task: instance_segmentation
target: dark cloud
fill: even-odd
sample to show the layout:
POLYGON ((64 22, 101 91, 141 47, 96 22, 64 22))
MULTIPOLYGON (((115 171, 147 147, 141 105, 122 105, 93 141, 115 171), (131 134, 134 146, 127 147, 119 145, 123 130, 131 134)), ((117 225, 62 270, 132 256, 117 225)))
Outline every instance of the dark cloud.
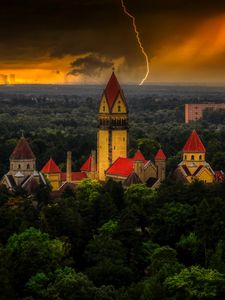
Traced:
MULTIPOLYGON (((84 57, 87 53, 97 53, 95 57, 89 62, 90 57, 86 56, 86 60, 76 62, 84 65, 74 65, 72 71, 75 75, 79 71, 85 74, 98 72, 104 57, 109 65, 118 58, 124 57, 128 69, 144 66, 144 59, 137 44, 130 19, 123 13, 120 0, 22 0, 2 0, 0 12, 0 63, 6 62, 10 65, 18 63, 20 65, 38 62, 42 59, 62 58, 67 55, 84 57)), ((225 12, 225 1, 219 0, 191 0, 187 1, 177 0, 124 0, 129 10, 136 16, 137 24, 143 44, 151 58, 156 56, 160 49, 168 45, 180 43, 187 37, 191 36, 199 26, 207 20, 225 12)))
POLYGON ((108 69, 113 67, 114 65, 113 61, 109 60, 104 57, 102 57, 97 54, 91 54, 81 58, 79 58, 70 64, 72 68, 68 74, 69 75, 83 75, 92 77, 100 74, 102 70, 108 69))

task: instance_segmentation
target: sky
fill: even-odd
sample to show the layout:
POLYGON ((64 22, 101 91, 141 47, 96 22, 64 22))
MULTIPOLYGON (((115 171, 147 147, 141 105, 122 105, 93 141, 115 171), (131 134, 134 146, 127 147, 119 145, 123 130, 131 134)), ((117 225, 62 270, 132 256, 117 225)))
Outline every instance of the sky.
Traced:
MULTIPOLYGON (((131 20, 123 11, 120 0, 1 0, 0 15, 0 74, 16 74, 16 83, 49 83, 100 84, 106 82, 114 67, 122 83, 139 84, 146 74, 146 61, 136 39, 131 20)), ((127 10, 135 17, 142 44, 149 59, 150 71, 145 83, 198 83, 225 84, 225 1, 219 0, 124 0, 127 10)))

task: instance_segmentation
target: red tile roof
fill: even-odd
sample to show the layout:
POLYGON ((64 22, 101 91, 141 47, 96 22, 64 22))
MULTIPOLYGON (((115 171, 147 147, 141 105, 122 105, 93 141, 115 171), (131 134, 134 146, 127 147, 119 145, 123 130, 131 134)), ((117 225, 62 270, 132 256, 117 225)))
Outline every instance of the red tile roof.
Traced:
MULTIPOLYGON (((80 181, 87 178, 87 176, 85 172, 72 172, 72 181, 80 181)), ((61 179, 62 181, 66 181, 67 179, 67 173, 62 173, 61 175, 61 179)))
POLYGON ((47 164, 42 168, 41 172, 44 173, 60 173, 62 172, 58 166, 52 158, 47 162, 47 164))
POLYGON ((195 130, 193 130, 185 145, 183 149, 183 152, 198 152, 203 153, 201 152, 206 152, 206 150, 203 144, 195 130))
MULTIPOLYGON (((135 159, 133 158, 123 158, 119 157, 108 169, 105 174, 119 176, 123 177, 127 177, 133 172, 134 168, 134 163, 135 159)), ((144 160, 144 164, 148 163, 148 161, 146 160, 144 160)))
POLYGON ((89 157, 85 162, 80 169, 82 171, 91 171, 92 158, 91 154, 89 157))
POLYGON ((122 98, 124 98, 123 93, 123 91, 122 91, 119 83, 116 77, 114 72, 113 72, 107 85, 105 91, 105 95, 110 109, 112 108, 115 101, 118 95, 120 94, 122 98))
POLYGON ((91 170, 91 165, 92 157, 91 154, 85 162, 80 169, 82 171, 86 171, 90 172, 91 170))
POLYGON ((155 160, 166 160, 166 156, 163 151, 162 149, 159 149, 155 156, 155 160))
POLYGON ((141 151, 139 150, 137 150, 133 158, 133 160, 138 161, 145 161, 145 159, 141 151))
POLYGON ((123 158, 119 157, 106 172, 106 174, 111 175, 116 175, 124 177, 128 177, 133 171, 133 164, 134 160, 131 158, 123 158))
POLYGON ((22 136, 18 142, 15 148, 10 157, 10 159, 20 160, 25 159, 35 159, 35 156, 28 143, 26 139, 22 136))

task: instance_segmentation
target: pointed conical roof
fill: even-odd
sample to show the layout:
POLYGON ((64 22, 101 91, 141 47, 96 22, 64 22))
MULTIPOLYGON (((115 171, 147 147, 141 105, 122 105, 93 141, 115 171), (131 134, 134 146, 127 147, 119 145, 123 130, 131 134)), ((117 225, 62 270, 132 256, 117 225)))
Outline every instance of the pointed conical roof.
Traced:
POLYGON ((198 152, 203 153, 201 152, 206 152, 206 150, 203 144, 196 131, 194 130, 193 130, 184 147, 183 148, 183 152, 198 152))
POLYGON ((120 94, 122 98, 124 98, 122 89, 121 88, 116 76, 114 72, 113 72, 109 80, 105 90, 105 94, 108 104, 111 110, 115 101, 118 95, 120 94))
POLYGON ((52 158, 51 158, 42 169, 41 172, 44 173, 60 173, 62 172, 58 166, 52 158))
POLYGON ((91 154, 88 159, 85 161, 80 170, 83 171, 91 171, 92 156, 91 154))
POLYGON ((139 150, 137 150, 133 158, 134 161, 145 161, 145 159, 141 151, 139 150))
POLYGON ((155 156, 155 160, 166 160, 166 156, 162 149, 159 149, 155 156))
POLYGON ((10 157, 10 159, 15 160, 31 159, 35 159, 35 156, 29 145, 29 144, 24 136, 22 136, 18 142, 16 147, 15 148, 10 157))

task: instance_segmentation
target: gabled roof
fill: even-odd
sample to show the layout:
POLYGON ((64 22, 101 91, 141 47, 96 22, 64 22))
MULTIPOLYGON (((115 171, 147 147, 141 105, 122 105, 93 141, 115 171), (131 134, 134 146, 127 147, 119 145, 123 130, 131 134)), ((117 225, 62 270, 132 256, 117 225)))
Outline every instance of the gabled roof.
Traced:
POLYGON ((133 184, 138 184, 143 183, 138 175, 133 171, 125 180, 123 183, 124 188, 125 187, 128 187, 133 184))
POLYGON ((180 169, 181 167, 184 172, 186 176, 191 176, 191 174, 187 166, 186 165, 182 165, 181 164, 180 169))
MULTIPOLYGON (((106 171, 106 175, 112 175, 116 176, 127 177, 133 172, 134 168, 134 163, 135 159, 133 158, 123 158, 119 157, 106 171)), ((144 161, 144 165, 145 165, 150 161, 145 160, 144 161)))
POLYGON ((15 160, 31 159, 35 159, 35 156, 28 143, 25 137, 23 135, 18 142, 15 148, 10 157, 10 159, 15 160))
POLYGON ((62 172, 58 166, 52 158, 47 162, 47 164, 42 168, 41 172, 44 173, 60 173, 62 172))
POLYGON ((183 152, 195 152, 199 153, 206 152, 206 150, 201 140, 195 130, 193 130, 185 145, 183 149, 183 152))
POLYGON ((114 72, 113 72, 109 80, 105 90, 104 92, 110 109, 112 109, 113 105, 117 98, 119 93, 124 100, 123 92, 118 81, 114 72))
POLYGON ((119 157, 108 169, 106 172, 106 174, 111 175, 115 175, 124 177, 128 177, 131 173, 133 170, 133 161, 135 161, 131 158, 123 158, 119 157))
POLYGON ((163 151, 162 149, 159 149, 155 156, 155 160, 166 160, 166 156, 163 151))
MULTIPOLYGON (((72 172, 71 177, 73 178, 71 178, 73 182, 78 181, 80 181, 87 178, 87 176, 85 172, 72 172)), ((67 173, 61 173, 61 179, 62 181, 66 181, 67 179, 67 173)))
POLYGON ((200 171, 201 171, 204 166, 202 165, 200 165, 193 174, 192 176, 197 176, 200 171))
POLYGON ((138 161, 145 161, 145 158, 140 150, 137 150, 133 158, 133 160, 138 161))

